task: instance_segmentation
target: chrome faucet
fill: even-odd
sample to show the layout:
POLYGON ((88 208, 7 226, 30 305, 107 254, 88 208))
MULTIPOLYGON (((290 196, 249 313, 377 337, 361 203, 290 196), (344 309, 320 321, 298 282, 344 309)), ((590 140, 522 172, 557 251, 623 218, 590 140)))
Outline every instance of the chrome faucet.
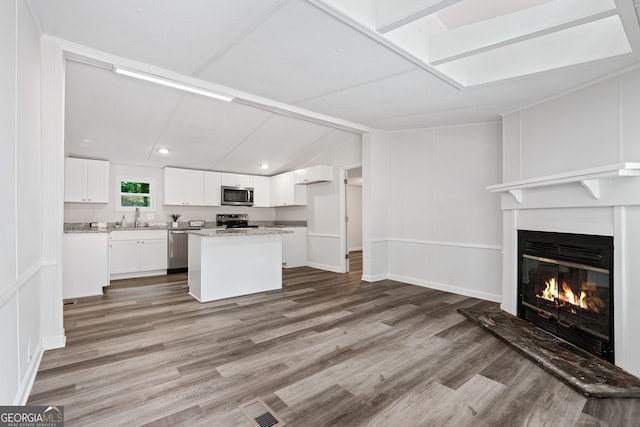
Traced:
POLYGON ((134 228, 136 228, 140 227, 140 210, 137 206, 135 210, 134 224, 134 228))

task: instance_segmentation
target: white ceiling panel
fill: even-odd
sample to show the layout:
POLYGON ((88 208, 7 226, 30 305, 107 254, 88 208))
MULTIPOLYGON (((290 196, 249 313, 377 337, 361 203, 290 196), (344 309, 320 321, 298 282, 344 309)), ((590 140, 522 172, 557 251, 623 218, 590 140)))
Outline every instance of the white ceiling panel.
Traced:
POLYGON ((136 0, 63 0, 59 1, 43 0, 30 0, 37 11, 44 31, 48 34, 124 57, 159 66, 188 75, 194 72, 214 55, 229 44, 244 31, 251 27, 257 18, 275 4, 279 0, 198 0, 176 1, 136 0))
POLYGON ((361 135, 334 129, 333 131, 301 150, 295 153, 291 153, 285 157, 285 166, 283 170, 294 170, 302 167, 306 167, 318 164, 323 164, 327 162, 325 159, 327 155, 343 144, 357 140, 361 140, 361 135))
POLYGON ((290 1, 287 5, 207 68, 200 73, 198 77, 283 102, 292 103, 378 79, 406 70, 413 69, 414 65, 351 27, 337 20, 309 3, 302 1, 290 1))
POLYGON ((477 123, 499 121, 501 117, 495 113, 495 106, 476 106, 466 109, 457 109, 437 111, 413 115, 392 116, 371 120, 372 125, 382 129, 395 130, 420 129, 427 127, 448 126, 463 123, 477 123), (423 123, 429 123, 429 126, 424 126, 423 123))
POLYGON ((331 114, 371 126, 370 120, 388 116, 423 113, 435 110, 449 109, 457 107, 465 107, 470 104, 458 90, 440 80, 432 75, 421 70, 411 70, 411 71, 380 80, 316 98, 299 103, 301 107, 326 114, 331 114))
POLYGON ((160 167, 167 166, 241 173, 271 175, 290 166, 290 159, 303 150, 310 156, 317 156, 325 150, 333 149, 333 145, 315 144, 329 134, 346 135, 352 138, 355 134, 294 117, 277 114, 258 108, 233 102, 229 103, 156 85, 116 74, 108 69, 67 61, 66 110, 65 140, 68 156, 99 158, 117 163, 160 167), (272 166, 269 170, 263 170, 258 166, 265 161, 272 166), (169 148, 169 155, 157 153, 158 148, 169 148))
POLYGON ((177 91, 149 83, 140 82, 129 78, 117 75, 109 70, 68 61, 66 66, 65 139, 67 155, 103 158, 119 163, 134 163, 145 162, 180 95, 177 91))
POLYGON ((503 113, 515 110, 521 107, 534 103, 538 100, 547 98, 576 87, 590 83, 605 75, 610 75, 618 70, 621 70, 638 62, 638 58, 633 56, 624 56, 565 68, 491 84, 465 89, 464 96, 474 104, 483 102, 501 106, 499 111, 503 113))
POLYGON ((241 104, 221 102, 195 95, 185 95, 157 141, 156 148, 166 148, 170 150, 170 156, 154 155, 158 160, 175 167, 185 167, 209 170, 234 149, 240 143, 263 124, 273 113, 241 104))
MULTIPOLYGON (((326 8, 320 0, 26 0, 45 33, 86 47, 60 43, 74 54, 91 57, 91 62, 138 62, 139 69, 198 86, 221 85, 240 98, 239 102, 225 103, 117 75, 107 69, 67 62, 65 141, 68 155, 108 159, 114 163, 195 168, 270 175, 307 164, 360 135, 340 130, 346 121, 372 128, 390 131, 499 120, 500 115, 605 77, 640 62, 639 52, 617 57, 471 87, 454 88, 433 75, 419 59, 391 44, 360 21, 335 10, 345 3, 331 0, 326 8), (298 115, 307 115, 336 124, 333 128, 302 119, 298 115), (162 156, 155 151, 162 146, 171 149, 169 156, 162 156), (266 171, 256 169, 264 161, 272 166, 266 171)), ((617 7, 627 34, 640 34, 637 17, 629 7, 617 7)), ((464 13, 450 9, 444 18, 449 28, 469 24, 464 13)), ((505 0, 497 0, 508 8, 545 4, 548 0, 526 0, 517 5, 505 0)), ((490 67, 501 68, 517 59, 507 57, 490 67)), ((420 46, 427 45, 418 28, 413 33, 420 46)), ((480 0, 462 1, 482 8, 480 0)), ((616 5, 625 5, 627 0, 619 0, 616 5)))
MULTIPOLYGON (((328 127, 304 120, 274 114, 232 151, 216 165, 216 169, 234 171, 249 167, 251 173, 271 175, 288 168, 288 158, 303 150, 335 131, 328 127), (271 166, 267 171, 261 170, 260 163, 266 163, 271 166)), ((315 150, 323 150, 323 146, 317 146, 315 150)), ((346 134, 350 132, 338 131, 346 134)))

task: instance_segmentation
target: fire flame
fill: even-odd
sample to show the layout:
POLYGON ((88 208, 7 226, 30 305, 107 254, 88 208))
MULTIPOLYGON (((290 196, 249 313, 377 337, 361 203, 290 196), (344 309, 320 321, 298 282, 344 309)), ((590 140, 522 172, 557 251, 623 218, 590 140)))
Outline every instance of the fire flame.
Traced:
POLYGON ((604 301, 597 296, 597 285, 587 282, 583 282, 581 286, 581 290, 579 294, 573 292, 569 285, 564 280, 559 288, 558 282, 554 276, 545 282, 545 288, 538 297, 554 302, 567 303, 599 313, 601 308, 605 306, 604 301))

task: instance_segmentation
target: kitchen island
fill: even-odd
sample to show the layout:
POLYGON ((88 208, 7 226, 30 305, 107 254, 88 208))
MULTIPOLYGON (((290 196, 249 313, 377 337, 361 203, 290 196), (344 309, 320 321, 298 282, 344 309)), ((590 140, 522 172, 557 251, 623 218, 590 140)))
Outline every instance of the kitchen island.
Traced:
POLYGON ((189 231, 188 266, 188 275, 189 293, 200 302, 205 302, 282 288, 282 235, 292 232, 273 228, 245 228, 243 229, 206 229, 195 231, 189 231))

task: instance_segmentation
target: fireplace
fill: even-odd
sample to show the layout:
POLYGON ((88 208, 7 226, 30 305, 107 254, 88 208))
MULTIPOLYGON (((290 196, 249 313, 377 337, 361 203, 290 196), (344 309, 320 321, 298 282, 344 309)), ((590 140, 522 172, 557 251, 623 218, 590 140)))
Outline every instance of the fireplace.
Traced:
POLYGON ((608 236, 597 236, 589 235, 518 230, 518 316, 563 339, 614 364, 613 325, 613 238, 608 236))

